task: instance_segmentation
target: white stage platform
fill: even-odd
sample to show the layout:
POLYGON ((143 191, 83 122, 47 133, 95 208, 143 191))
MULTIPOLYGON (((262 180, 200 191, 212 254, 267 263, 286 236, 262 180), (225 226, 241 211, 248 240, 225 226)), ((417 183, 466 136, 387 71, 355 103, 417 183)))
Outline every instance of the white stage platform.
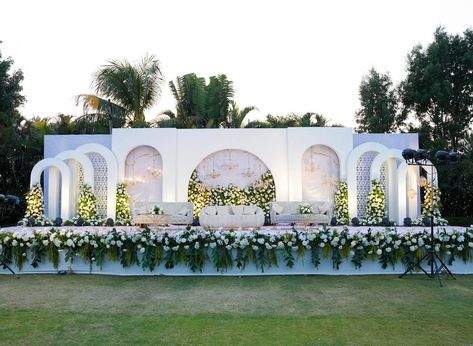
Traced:
MULTIPOLYGON (((17 243, 25 242, 26 260, 21 270, 13 263, 9 266, 19 274, 42 273, 55 273, 65 271, 81 274, 193 276, 210 275, 222 276, 265 275, 345 275, 400 274, 406 269, 400 260, 384 269, 380 263, 382 255, 374 253, 363 260, 360 268, 356 268, 352 261, 355 250, 365 242, 364 250, 376 251, 381 248, 383 256, 394 251, 396 240, 400 241, 399 246, 409 253, 409 246, 416 244, 424 252, 427 241, 431 229, 423 227, 400 227, 387 229, 383 227, 331 227, 327 230, 313 228, 305 229, 296 227, 296 233, 290 226, 264 227, 258 230, 239 230, 231 232, 224 230, 205 231, 198 227, 191 232, 184 231, 182 227, 172 226, 149 232, 135 227, 60 227, 51 233, 51 227, 33 228, 12 227, 1 229, 0 238, 3 242, 3 251, 13 241, 4 237, 17 239, 17 243), (135 253, 140 264, 122 266, 120 255, 113 261, 105 255, 101 269, 94 260, 91 266, 80 254, 85 245, 84 241, 86 236, 88 245, 93 245, 92 238, 98 242, 97 247, 107 251, 105 244, 115 246, 117 239, 127 239, 122 242, 133 243, 135 253), (55 269, 45 252, 43 259, 35 269, 31 264, 33 243, 32 233, 37 242, 60 240, 59 248, 59 265, 55 269), (142 269, 144 251, 140 251, 141 245, 154 249, 159 246, 162 251, 162 262, 152 270, 148 268, 142 269), (188 253, 194 248, 197 241, 207 258, 203 266, 192 272, 189 256, 185 254, 179 261, 177 253, 188 253), (230 247, 231 264, 224 268, 217 269, 214 257, 216 248, 224 251, 226 245, 230 247), (246 255, 253 253, 255 258, 249 259, 244 268, 237 268, 238 248, 246 255), (274 253, 278 262, 270 264, 259 261, 258 254, 265 253, 267 257, 269 252, 274 253), (333 256, 340 246, 340 253, 346 251, 346 255, 340 257, 339 269, 335 268, 333 256), (173 254, 178 262, 172 268, 166 269, 167 254, 173 254), (314 267, 312 248, 321 247, 317 249, 320 260, 318 267, 314 267), (66 254, 72 248, 75 252, 72 263, 66 260, 66 254), (294 258, 292 268, 287 263, 288 250, 294 258), (72 239, 74 244, 67 245, 67 239, 72 239), (304 247, 304 253, 300 253, 300 247, 304 247), (178 246, 172 251, 173 244, 178 246), (331 249, 323 251, 325 246, 331 249), (252 246, 255 251, 248 250, 252 246), (166 245, 166 239, 171 242, 166 245)), ((465 263, 457 253, 454 263, 448 268, 455 274, 473 274, 473 230, 469 228, 451 226, 435 228, 436 233, 440 232, 441 244, 450 246, 449 251, 455 251, 451 244, 469 244, 469 259, 465 263)), ((8 270, 0 268, 0 273, 9 274, 8 270)))

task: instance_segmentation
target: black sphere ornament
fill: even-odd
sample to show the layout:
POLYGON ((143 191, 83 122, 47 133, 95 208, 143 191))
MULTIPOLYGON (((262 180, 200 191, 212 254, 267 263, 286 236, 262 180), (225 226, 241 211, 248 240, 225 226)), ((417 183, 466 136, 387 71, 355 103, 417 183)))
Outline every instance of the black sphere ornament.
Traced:
POLYGON ((351 222, 353 226, 358 226, 360 225, 360 221, 357 217, 353 217, 355 218, 352 218, 351 222))
POLYGON ((57 217, 54 222, 54 225, 57 226, 61 226, 63 222, 62 218, 58 217, 57 217))
POLYGON ((404 226, 409 227, 413 226, 412 225, 412 221, 411 218, 407 217, 405 218, 404 218, 403 222, 404 226))
POLYGON ((383 218, 382 222, 385 227, 387 227, 391 226, 391 220, 390 222, 389 218, 385 217, 386 218, 383 218))
POLYGON ((82 226, 84 223, 84 219, 81 217, 79 217, 76 222, 77 227, 78 226, 82 226))
POLYGON ((335 226, 339 223, 338 222, 336 217, 332 217, 331 220, 330 224, 332 225, 330 226, 335 226))
POLYGON ((423 221, 424 226, 431 226, 431 219, 429 217, 425 217, 424 216, 423 221))
POLYGON ((106 226, 111 227, 115 226, 114 225, 114 220, 112 218, 108 218, 106 221, 106 226))

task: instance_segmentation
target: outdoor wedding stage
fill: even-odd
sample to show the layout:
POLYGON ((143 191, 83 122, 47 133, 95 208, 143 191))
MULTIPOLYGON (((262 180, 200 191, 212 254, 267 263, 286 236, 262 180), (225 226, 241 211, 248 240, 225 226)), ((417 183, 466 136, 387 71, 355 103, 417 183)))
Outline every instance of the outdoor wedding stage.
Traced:
MULTIPOLYGON (((311 128, 275 129, 114 129, 110 135, 63 135, 45 136, 44 159, 37 163, 31 173, 31 189, 26 198, 27 204, 26 215, 17 226, 0 230, 0 261, 19 273, 67 272, 124 275, 261 275, 324 274, 328 275, 401 274, 434 248, 455 274, 473 273, 473 229, 447 225, 440 212, 437 172, 433 166, 409 165, 401 155, 404 148, 418 149, 418 134, 354 134, 350 128, 311 128), (435 226, 433 241, 429 230, 432 220, 435 226)), ((0 273, 10 273, 5 267, 0 273)))

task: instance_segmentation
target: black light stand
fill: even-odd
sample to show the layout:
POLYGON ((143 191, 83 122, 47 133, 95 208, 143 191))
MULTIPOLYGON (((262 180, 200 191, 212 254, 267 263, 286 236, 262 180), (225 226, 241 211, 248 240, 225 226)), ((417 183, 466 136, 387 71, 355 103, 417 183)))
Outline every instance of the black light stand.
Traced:
MULTIPOLYGON (((433 202, 434 197, 433 194, 433 183, 432 185, 432 202, 430 206, 430 226, 431 230, 430 241, 430 247, 424 256, 413 265, 406 269, 406 271, 398 277, 401 278, 416 268, 420 268, 424 274, 431 278, 438 278, 441 287, 442 285, 441 275, 443 268, 451 278, 456 279, 435 250, 434 227, 433 202), (425 260, 430 266, 430 272, 426 271, 421 265, 425 260)), ((434 166, 428 159, 428 152, 425 150, 421 150, 405 149, 402 153, 402 155, 408 165, 419 166, 426 166, 430 167, 431 171, 430 173, 433 181, 434 174, 433 170, 434 166)), ((456 163, 460 159, 461 154, 455 152, 449 153, 445 151, 438 151, 435 156, 439 162, 450 163, 456 163)))

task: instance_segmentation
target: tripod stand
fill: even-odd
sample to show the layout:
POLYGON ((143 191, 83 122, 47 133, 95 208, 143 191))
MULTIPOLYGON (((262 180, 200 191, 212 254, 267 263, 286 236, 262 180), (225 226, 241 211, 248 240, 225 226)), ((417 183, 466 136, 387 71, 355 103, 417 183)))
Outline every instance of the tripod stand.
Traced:
POLYGON ((0 266, 3 266, 3 269, 8 269, 11 273, 12 274, 17 278, 19 279, 19 277, 11 268, 11 267, 6 264, 2 258, 0 258, 0 266))
MULTIPOLYGON (((398 277, 402 278, 409 272, 416 268, 420 268, 424 273, 426 275, 431 278, 438 278, 439 280, 440 286, 442 286, 441 275, 443 268, 454 280, 455 278, 451 272, 442 260, 435 250, 434 229, 434 208, 433 201, 435 200, 433 184, 434 180, 434 164, 427 159, 427 151, 421 149, 416 152, 416 151, 409 149, 405 149, 402 154, 408 165, 421 166, 419 167, 426 166, 430 167, 431 184, 432 188, 431 202, 429 207, 430 215, 430 227, 431 231, 430 238, 430 247, 425 255, 413 265, 406 269, 406 271, 398 277), (430 273, 425 270, 421 265, 426 259, 428 264, 430 264, 430 273)), ((453 162, 458 161, 459 155, 458 153, 449 154, 440 150, 436 155, 437 158, 447 162, 449 158, 453 162)))
POLYGON ((423 272, 426 275, 430 278, 438 278, 441 287, 442 285, 441 274, 443 269, 447 272, 449 276, 455 280, 456 279, 446 265, 442 260, 435 250, 434 231, 434 218, 431 214, 430 219, 431 232, 430 247, 426 254, 413 265, 406 269, 406 271, 398 277, 400 278, 404 277, 408 272, 410 272, 416 268, 420 268, 423 272), (430 272, 426 271, 421 265, 426 259, 428 264, 430 264, 430 272))

